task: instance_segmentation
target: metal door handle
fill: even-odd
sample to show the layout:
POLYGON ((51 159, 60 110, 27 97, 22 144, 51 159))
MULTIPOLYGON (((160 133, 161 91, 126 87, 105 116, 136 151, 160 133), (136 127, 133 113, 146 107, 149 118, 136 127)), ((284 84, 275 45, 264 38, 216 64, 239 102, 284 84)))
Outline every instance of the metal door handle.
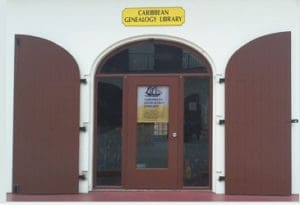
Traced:
POLYGON ((177 133, 175 132, 173 132, 172 135, 173 138, 176 138, 177 137, 177 133))

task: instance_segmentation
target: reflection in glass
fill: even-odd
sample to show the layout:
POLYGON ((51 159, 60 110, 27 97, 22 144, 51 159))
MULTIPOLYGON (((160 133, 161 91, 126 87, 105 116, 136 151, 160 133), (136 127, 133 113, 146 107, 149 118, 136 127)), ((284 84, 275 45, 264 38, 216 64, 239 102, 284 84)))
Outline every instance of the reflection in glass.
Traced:
POLYGON ((97 69, 102 73, 200 73, 207 73, 207 62, 202 58, 196 56, 188 50, 178 47, 172 45, 168 45, 160 42, 152 42, 148 41, 148 42, 139 43, 121 51, 113 56, 107 60, 101 69, 97 69))
POLYGON ((209 150, 208 130, 209 90, 209 80, 205 78, 195 77, 186 77, 184 85, 184 152, 184 186, 209 186, 209 150))
POLYGON ((137 128, 137 157, 136 168, 168 168, 168 123, 138 123, 137 128))
POLYGON ((97 162, 96 175, 96 185, 121 185, 121 138, 122 116, 122 78, 106 77, 108 78, 102 78, 98 83, 98 97, 97 102, 98 110, 97 149, 97 153, 96 158, 97 162))

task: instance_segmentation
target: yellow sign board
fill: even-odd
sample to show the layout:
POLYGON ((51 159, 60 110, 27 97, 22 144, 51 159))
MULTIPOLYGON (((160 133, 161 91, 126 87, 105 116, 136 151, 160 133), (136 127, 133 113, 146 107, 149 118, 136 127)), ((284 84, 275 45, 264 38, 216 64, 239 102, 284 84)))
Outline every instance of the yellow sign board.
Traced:
POLYGON ((179 7, 146 7, 142 8, 125 8, 122 13, 122 23, 126 26, 182 26, 185 21, 185 11, 183 8, 179 7))

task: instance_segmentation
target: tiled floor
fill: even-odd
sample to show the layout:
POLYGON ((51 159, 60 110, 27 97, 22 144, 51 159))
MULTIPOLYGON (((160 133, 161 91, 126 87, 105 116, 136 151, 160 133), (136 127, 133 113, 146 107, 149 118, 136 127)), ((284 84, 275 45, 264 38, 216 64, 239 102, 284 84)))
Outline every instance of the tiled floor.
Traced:
POLYGON ((241 195, 243 196, 223 195, 215 194, 210 191, 188 190, 154 190, 156 191, 149 190, 145 191, 141 190, 102 190, 100 191, 94 191, 87 194, 61 195, 23 195, 7 194, 7 200, 10 201, 264 201, 262 202, 269 201, 299 201, 299 195, 285 196, 249 196, 241 195))

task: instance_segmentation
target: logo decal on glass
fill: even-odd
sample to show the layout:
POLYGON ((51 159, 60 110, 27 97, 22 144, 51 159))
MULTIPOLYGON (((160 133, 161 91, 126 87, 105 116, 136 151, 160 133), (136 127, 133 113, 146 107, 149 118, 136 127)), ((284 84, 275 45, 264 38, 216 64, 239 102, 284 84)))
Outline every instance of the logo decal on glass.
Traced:
POLYGON ((146 93, 145 91, 146 96, 151 97, 157 97, 161 95, 162 94, 162 90, 161 92, 157 87, 153 87, 153 85, 151 88, 151 86, 147 88, 146 93))

